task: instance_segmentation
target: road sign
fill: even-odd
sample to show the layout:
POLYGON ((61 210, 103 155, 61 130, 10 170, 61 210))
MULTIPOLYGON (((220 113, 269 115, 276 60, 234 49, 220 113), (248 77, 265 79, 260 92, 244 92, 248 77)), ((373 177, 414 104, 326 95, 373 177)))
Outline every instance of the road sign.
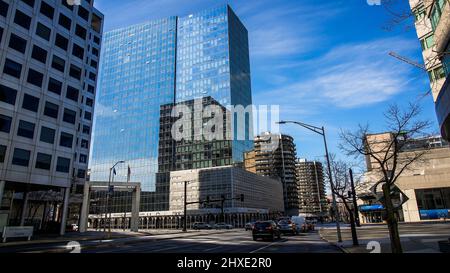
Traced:
MULTIPOLYGON (((399 209, 410 199, 395 185, 391 185, 390 190, 390 195, 395 209, 399 209), (398 196, 400 198, 395 198, 398 196)), ((370 190, 372 194, 376 199, 376 200, 384 205, 385 204, 384 195, 382 188, 382 186, 386 183, 382 181, 375 184, 375 185, 370 188, 370 190), (377 190, 379 189, 380 191, 377 190)))

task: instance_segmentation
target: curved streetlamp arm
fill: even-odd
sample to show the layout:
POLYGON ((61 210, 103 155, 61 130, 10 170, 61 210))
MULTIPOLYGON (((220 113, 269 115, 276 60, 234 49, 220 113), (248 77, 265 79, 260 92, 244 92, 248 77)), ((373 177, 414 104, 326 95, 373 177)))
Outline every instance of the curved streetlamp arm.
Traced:
POLYGON ((296 124, 302 127, 314 132, 323 136, 324 134, 324 130, 323 126, 322 128, 315 126, 300 122, 294 121, 281 121, 276 123, 281 124, 290 124, 288 123, 296 124))

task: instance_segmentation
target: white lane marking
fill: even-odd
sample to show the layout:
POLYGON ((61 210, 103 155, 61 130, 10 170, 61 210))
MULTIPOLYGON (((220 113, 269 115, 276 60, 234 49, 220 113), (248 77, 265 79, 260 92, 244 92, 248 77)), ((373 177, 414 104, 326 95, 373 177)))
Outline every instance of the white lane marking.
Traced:
POLYGON ((274 245, 278 243, 279 242, 274 242, 270 244, 262 247, 258 249, 251 252, 249 253, 252 254, 265 249, 274 245))
POLYGON ((202 252, 208 252, 224 247, 222 246, 216 246, 218 247, 208 248, 210 249, 206 249, 202 252))

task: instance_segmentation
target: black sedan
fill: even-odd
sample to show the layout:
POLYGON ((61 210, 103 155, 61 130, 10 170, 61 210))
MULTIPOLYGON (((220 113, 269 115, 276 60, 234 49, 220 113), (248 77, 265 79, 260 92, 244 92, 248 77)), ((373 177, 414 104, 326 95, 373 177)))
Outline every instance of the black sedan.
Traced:
POLYGON ((273 221, 259 221, 254 224, 252 232, 254 242, 255 241, 260 238, 265 239, 269 239, 273 241, 276 238, 280 239, 281 237, 281 233, 279 228, 275 222, 273 221))

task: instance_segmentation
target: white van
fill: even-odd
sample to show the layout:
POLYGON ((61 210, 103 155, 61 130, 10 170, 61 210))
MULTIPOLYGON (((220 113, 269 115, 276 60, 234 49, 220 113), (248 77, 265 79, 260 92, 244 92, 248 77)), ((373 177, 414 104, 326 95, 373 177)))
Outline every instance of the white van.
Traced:
POLYGON ((292 216, 291 219, 291 221, 295 223, 297 230, 299 233, 302 232, 307 232, 308 228, 307 227, 306 218, 303 216, 292 216))

